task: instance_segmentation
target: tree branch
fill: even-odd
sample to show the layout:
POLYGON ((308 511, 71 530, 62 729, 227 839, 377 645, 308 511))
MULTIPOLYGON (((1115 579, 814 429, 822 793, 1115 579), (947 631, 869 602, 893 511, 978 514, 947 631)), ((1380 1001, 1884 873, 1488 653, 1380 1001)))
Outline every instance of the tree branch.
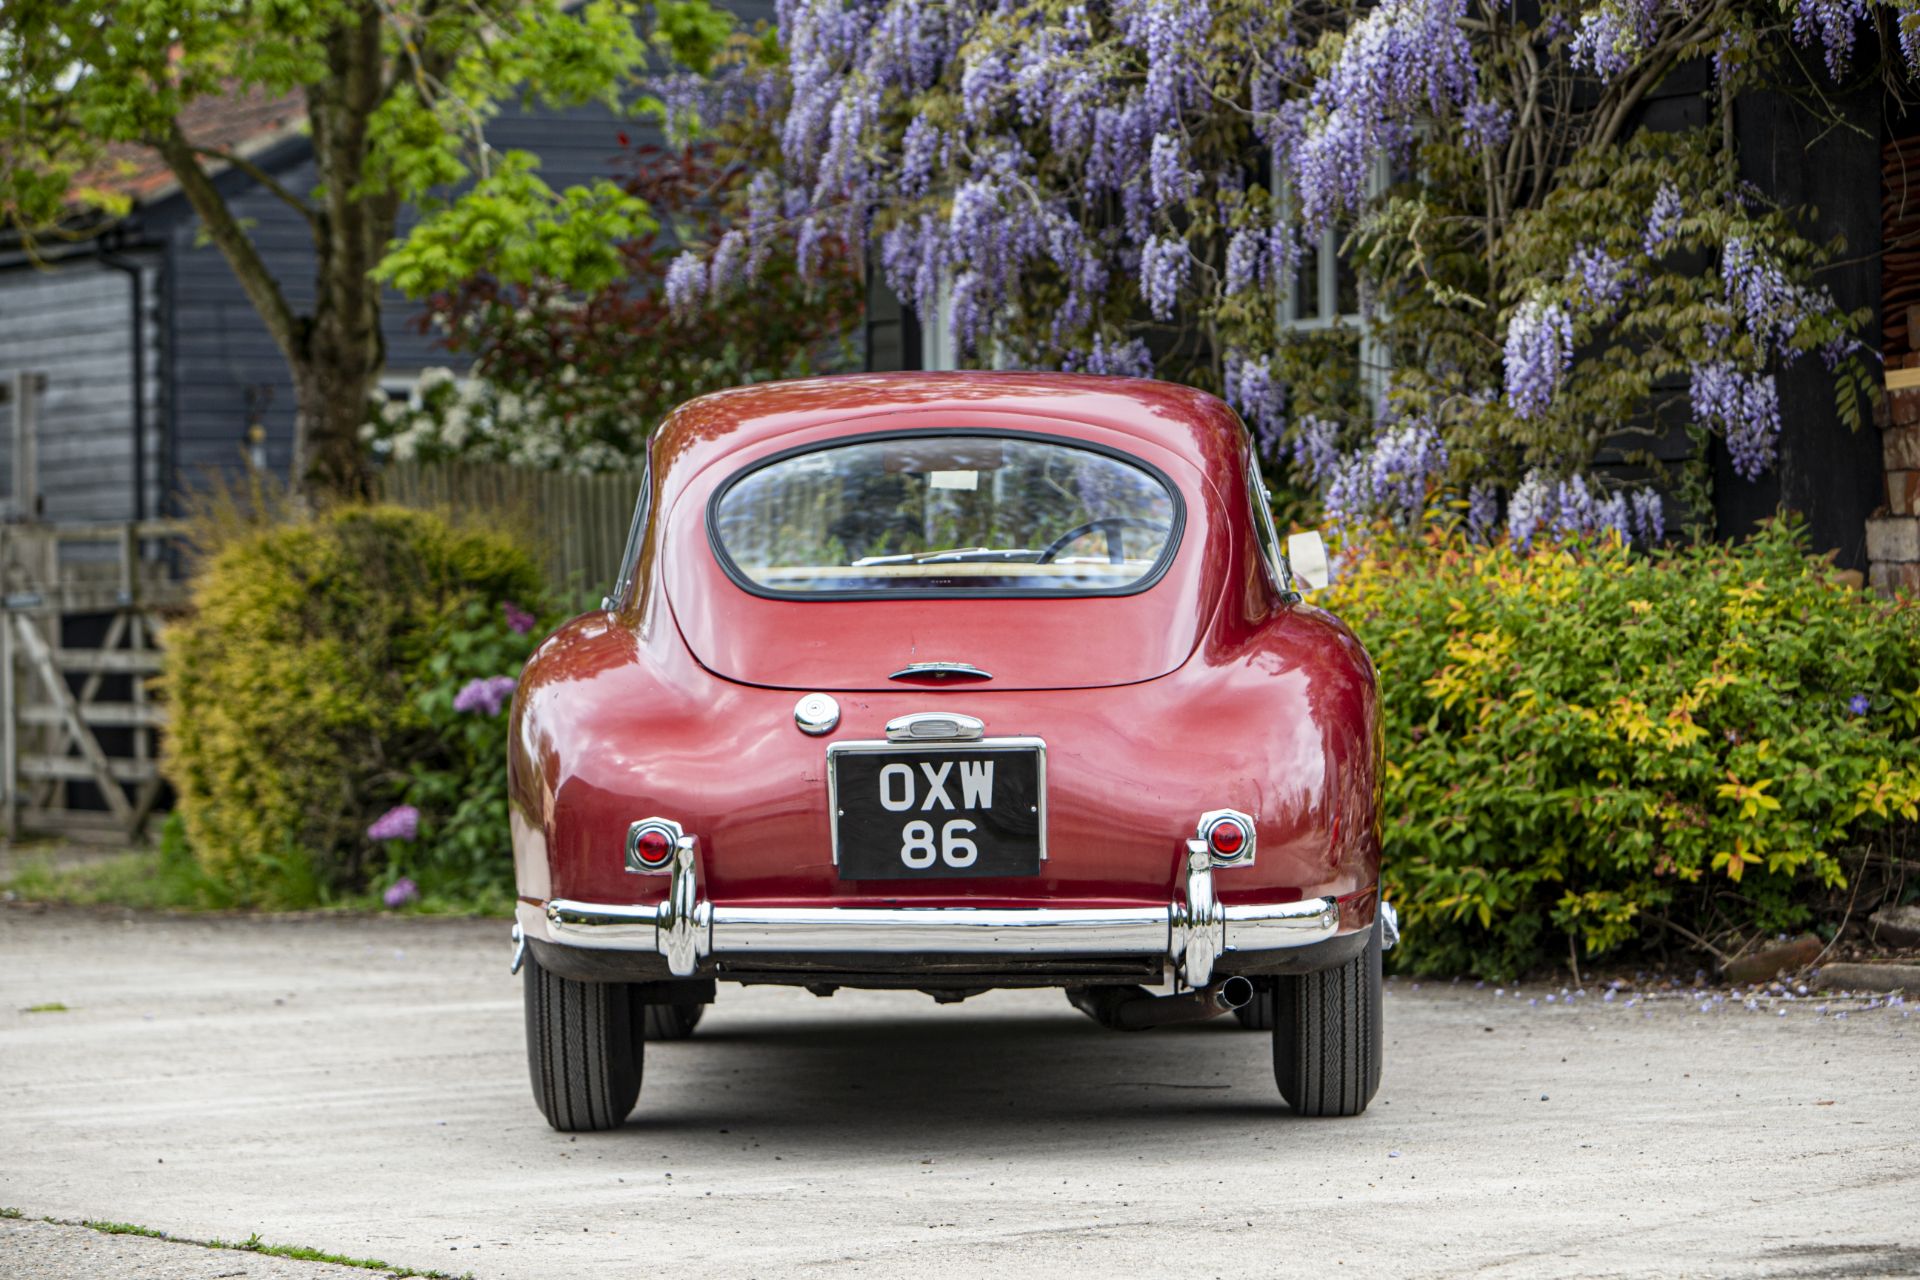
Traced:
POLYGON ((169 120, 161 135, 146 140, 160 155, 180 183, 184 195, 202 221, 212 242, 221 252, 268 331, 289 363, 297 367, 304 361, 298 320, 258 251, 200 163, 193 145, 186 139, 176 120, 169 120))
POLYGON ((193 154, 218 160, 245 174, 297 212, 307 221, 317 237, 321 232, 319 212, 307 201, 297 195, 248 158, 231 151, 213 147, 193 146, 193 154))

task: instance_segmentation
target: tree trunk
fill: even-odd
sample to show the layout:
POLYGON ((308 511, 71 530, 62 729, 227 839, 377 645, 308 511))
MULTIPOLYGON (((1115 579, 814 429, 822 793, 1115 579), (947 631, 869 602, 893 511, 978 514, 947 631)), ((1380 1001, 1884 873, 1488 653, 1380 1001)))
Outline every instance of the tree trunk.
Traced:
POLYGON ((359 430, 368 420, 372 396, 378 384, 379 349, 376 341, 370 356, 341 359, 339 353, 317 354, 293 366, 296 416, 292 481, 296 490, 326 499, 352 501, 370 496, 373 479, 359 430))

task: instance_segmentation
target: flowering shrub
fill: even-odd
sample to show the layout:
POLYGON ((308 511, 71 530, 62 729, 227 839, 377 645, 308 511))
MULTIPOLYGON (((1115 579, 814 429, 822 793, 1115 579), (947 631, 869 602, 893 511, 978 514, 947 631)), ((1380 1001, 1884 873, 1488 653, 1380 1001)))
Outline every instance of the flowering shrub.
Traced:
POLYGON ((1837 917, 1861 882, 1885 878, 1890 855, 1912 856, 1920 797, 1920 602, 1887 603, 1843 585, 1824 561, 1807 558, 1799 531, 1777 522, 1747 544, 1629 555, 1616 540, 1542 542, 1529 557, 1505 542, 1483 549, 1451 535, 1376 544, 1325 601, 1359 633, 1377 662, 1386 715, 1388 767, 1384 819, 1387 889, 1406 919, 1403 963, 1421 970, 1507 975, 1567 958, 1569 945, 1590 956, 1661 939, 1731 951, 1744 935, 1804 926, 1828 909, 1837 917))
MULTIPOLYGON (((688 245, 667 276, 674 304, 691 311, 712 283, 729 290, 777 245, 791 244, 803 275, 826 238, 875 254, 888 283, 925 316, 947 299, 961 353, 982 364, 1161 376, 1225 394, 1279 461, 1313 427, 1347 465, 1292 472, 1343 524, 1419 515, 1403 504, 1418 486, 1355 482, 1400 467, 1409 433, 1444 440, 1444 477, 1491 534, 1523 486, 1534 496, 1578 481, 1589 500, 1558 504, 1556 519, 1589 533, 1622 529, 1658 495, 1620 493, 1590 470, 1603 442, 1658 471, 1646 442, 1683 420, 1695 434, 1695 461, 1677 487, 1702 511, 1710 438, 1723 438, 1746 478, 1771 466, 1780 429, 1776 372, 1816 353, 1834 373, 1839 414, 1857 426, 1873 380, 1857 339, 1865 314, 1845 314, 1813 277, 1833 248, 1809 240, 1799 210, 1777 208, 1736 174, 1731 103, 1817 44, 1840 69, 1869 18, 1898 28, 1903 48, 1920 55, 1920 14, 1893 6, 1801 0, 1789 26, 1771 6, 1564 0, 1517 8, 1497 0, 1356 0, 1282 5, 1263 0, 967 0, 786 0, 777 6, 779 50, 711 94, 765 112, 768 125, 745 225, 688 245), (1639 129, 1640 109, 1677 64, 1713 54, 1702 124, 1667 134, 1639 129), (1318 302, 1313 261, 1337 241, 1357 278, 1340 323, 1306 334, 1287 323, 1288 292, 1318 302), (1371 330, 1368 368, 1355 319, 1371 330), (1391 366, 1382 408, 1377 366, 1391 366)), ((1664 522, 1643 516, 1631 529, 1641 539, 1664 522)))
MULTIPOLYGON (((309 519, 241 528, 210 549, 194 586, 193 611, 168 629, 163 683, 172 716, 164 763, 193 854, 236 905, 306 906, 318 895, 357 894, 407 873, 423 892, 463 891, 480 877, 420 853, 400 860, 395 851, 428 847, 456 807, 440 792, 417 790, 419 776, 505 767, 500 721, 489 718, 485 749, 469 728, 482 718, 453 712, 452 701, 465 681, 519 669, 508 649, 530 649, 533 638, 510 627, 504 608, 541 599, 540 575, 529 552, 501 533, 457 526, 431 513, 377 506, 339 508, 309 519), (473 623, 482 614, 494 620, 490 630, 473 623)), ((503 812, 486 874, 509 877, 503 812)), ((493 785, 483 773, 472 785, 477 791, 493 785)))
MULTIPOLYGON (((393 889, 404 883, 442 909, 506 910, 512 901, 513 879, 507 800, 506 713, 520 669, 548 628, 513 600, 501 606, 473 599, 448 618, 421 670, 422 684, 414 703, 430 731, 430 746, 398 766, 391 784, 405 802, 392 812, 412 812, 412 829, 381 845, 384 877, 397 877, 387 891, 388 906, 396 906, 393 889)), ((370 827, 367 837, 378 841, 382 836, 370 827)))

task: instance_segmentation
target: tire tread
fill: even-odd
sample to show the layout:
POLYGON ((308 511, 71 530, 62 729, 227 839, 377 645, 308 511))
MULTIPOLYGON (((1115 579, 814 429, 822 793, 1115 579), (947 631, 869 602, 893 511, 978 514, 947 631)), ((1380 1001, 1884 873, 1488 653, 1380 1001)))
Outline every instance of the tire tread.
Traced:
POLYGON ((524 970, 524 992, 530 1077, 536 1104, 554 1129, 567 1132, 607 1130, 622 1125, 637 1100, 643 1073, 643 1046, 627 984, 580 982, 548 973, 529 955, 524 970))
POLYGON ((1302 1116, 1356 1116, 1364 1111, 1379 1088, 1383 1057, 1381 955, 1378 925, 1365 950, 1347 963, 1321 972, 1280 978, 1277 989, 1273 1049, 1276 1081, 1285 1100, 1302 1116))

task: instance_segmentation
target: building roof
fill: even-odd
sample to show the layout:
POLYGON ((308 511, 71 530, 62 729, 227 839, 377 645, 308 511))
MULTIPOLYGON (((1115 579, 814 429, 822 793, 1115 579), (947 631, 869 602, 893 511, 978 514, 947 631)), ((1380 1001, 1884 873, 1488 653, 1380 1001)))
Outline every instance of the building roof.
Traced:
MULTIPOLYGON (((304 97, 299 91, 278 95, 256 88, 194 99, 183 108, 179 117, 183 132, 194 145, 222 150, 250 158, 278 142, 304 133, 307 115, 304 97)), ((124 195, 137 205, 148 204, 172 194, 178 188, 173 173, 153 149, 136 144, 113 144, 102 163, 76 179, 74 188, 93 187, 124 195)), ((223 167, 216 161, 208 165, 211 172, 223 167)))

